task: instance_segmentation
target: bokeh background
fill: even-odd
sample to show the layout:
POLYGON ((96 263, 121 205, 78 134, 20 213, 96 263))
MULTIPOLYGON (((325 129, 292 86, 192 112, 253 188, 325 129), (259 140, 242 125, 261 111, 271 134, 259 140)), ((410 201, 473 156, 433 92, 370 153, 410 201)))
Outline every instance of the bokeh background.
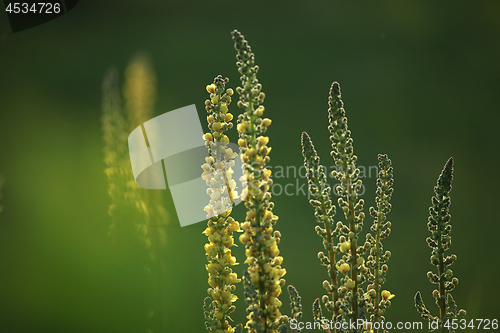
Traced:
MULTIPOLYGON (((157 80, 157 99, 152 112, 156 115, 195 103, 204 125, 205 86, 218 74, 230 77, 230 88, 239 84, 230 32, 238 28, 250 42, 260 68, 259 78, 266 96, 266 115, 274 121, 268 133, 273 148, 271 166, 301 167, 300 133, 309 132, 325 165, 332 165, 327 128, 327 98, 331 81, 340 81, 359 166, 376 166, 378 153, 387 153, 393 162, 395 179, 392 212, 393 232, 383 246, 392 252, 386 286, 395 296, 386 318, 391 321, 421 321, 412 300, 419 289, 428 307, 436 314, 428 278, 430 249, 426 246, 428 209, 436 180, 446 160, 453 155, 455 166, 452 196, 452 253, 459 255, 453 269, 460 282, 453 294, 459 306, 468 310, 467 319, 498 319, 499 235, 497 208, 499 181, 498 137, 500 73, 500 3, 496 1, 455 2, 395 1, 256 1, 81 1, 70 13, 38 27, 12 34, 3 5, 0 19, 0 172, 5 177, 0 218, 0 332, 205 332, 202 305, 208 287, 205 267, 203 222, 184 228, 174 228, 177 217, 168 191, 161 192, 169 226, 149 229, 151 237, 162 232, 166 244, 151 257, 151 249, 138 240, 132 227, 114 237, 107 236, 111 223, 101 118, 102 81, 108 67, 115 67, 121 76, 138 51, 148 55, 157 80)), ((314 230, 313 210, 301 190, 274 196, 282 239, 280 246, 288 283, 295 285, 302 297, 305 321, 312 321, 311 303, 325 293, 320 283, 328 276, 315 257, 323 245, 314 230)), ((366 207, 373 205, 376 175, 364 177, 366 207)), ((275 182, 294 190, 306 180, 290 173, 287 177, 275 178, 275 182)), ((241 296, 234 317, 236 322, 246 321, 241 296)), ((237 221, 245 218, 242 204, 233 211, 237 221)), ((288 295, 284 290, 282 311, 289 314, 288 295)), ((233 251, 244 262, 243 246, 233 251)), ((137 223, 125 218, 122 225, 137 223)), ((239 114, 235 104, 230 111, 239 114)), ((243 263, 236 270, 241 274, 243 263)))

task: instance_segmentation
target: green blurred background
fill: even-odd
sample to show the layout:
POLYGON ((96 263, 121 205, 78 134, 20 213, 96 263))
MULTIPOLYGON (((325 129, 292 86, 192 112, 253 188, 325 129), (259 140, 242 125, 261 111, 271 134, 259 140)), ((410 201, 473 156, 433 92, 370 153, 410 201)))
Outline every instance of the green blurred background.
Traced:
MULTIPOLYGON (((500 66, 500 5, 499 1, 286 1, 254 1, 81 1, 70 13, 43 25, 12 35, 3 5, 0 17, 0 172, 5 178, 0 219, 0 332, 204 332, 202 304, 208 287, 204 250, 204 222, 183 228, 166 227, 167 249, 156 255, 166 268, 161 276, 144 268, 158 264, 150 261, 146 250, 130 233, 113 242, 107 234, 111 221, 107 211, 111 201, 107 191, 101 127, 101 83, 107 68, 115 65, 121 76, 131 57, 138 51, 149 53, 159 82, 155 115, 195 103, 205 125, 203 102, 207 96, 205 88, 217 74, 228 76, 233 89, 239 83, 230 31, 238 28, 250 42, 260 68, 259 78, 266 96, 266 115, 274 121, 269 131, 273 166, 301 166, 300 132, 309 132, 324 163, 331 166, 327 125, 327 98, 331 81, 340 81, 359 166, 376 166, 378 153, 388 153, 394 165, 393 232, 383 246, 392 251, 386 288, 396 295, 386 316, 389 321, 421 321, 412 300, 419 289, 432 313, 437 314, 426 272, 432 268, 429 262, 430 250, 426 245, 428 208, 437 177, 450 155, 455 161, 451 211, 453 228, 451 253, 459 255, 453 269, 460 282, 453 294, 459 306, 468 310, 467 319, 498 319, 499 229, 494 201, 499 199, 498 154, 500 66)), ((320 283, 328 276, 315 257, 323 245, 314 230, 315 220, 306 195, 274 196, 282 239, 280 248, 287 271, 286 280, 297 288, 303 299, 304 320, 312 321, 311 303, 325 293, 320 283)), ((374 204, 375 174, 364 179, 366 208, 374 204)), ((234 321, 245 321, 243 299, 238 300, 234 321)), ((164 195, 171 222, 177 219, 171 199, 164 195)), ((291 175, 274 180, 283 186, 298 181, 291 175)), ((245 218, 242 204, 233 211, 237 221, 245 218)), ((289 314, 287 291, 282 296, 284 314, 289 314)), ((243 246, 233 251, 244 262, 243 246)), ((243 263, 235 271, 241 274, 243 263)))

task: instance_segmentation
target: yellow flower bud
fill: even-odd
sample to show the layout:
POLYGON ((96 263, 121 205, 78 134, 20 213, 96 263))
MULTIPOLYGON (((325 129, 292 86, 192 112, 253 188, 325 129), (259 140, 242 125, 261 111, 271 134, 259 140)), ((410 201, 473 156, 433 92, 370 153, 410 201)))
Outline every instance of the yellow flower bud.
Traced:
POLYGON ((269 137, 260 136, 259 138, 258 136, 258 143, 261 147, 266 145, 269 141, 269 137))
POLYGON ((224 114, 226 114, 228 111, 227 105, 226 103, 222 103, 220 109, 220 111, 224 114))
POLYGON ((217 104, 219 100, 219 96, 218 95, 214 95, 211 100, 212 104, 217 104))
POLYGON ((266 119, 263 119, 262 124, 263 127, 267 127, 271 125, 272 122, 273 121, 268 118, 264 118, 266 119))
POLYGON ((245 154, 250 157, 255 157, 257 155, 257 151, 253 148, 249 148, 251 149, 247 150, 245 154))
POLYGON ((253 113, 258 117, 262 117, 264 110, 264 106, 259 106, 255 112, 253 113))
POLYGON ((225 121, 228 122, 232 120, 233 119, 233 115, 231 113, 227 113, 225 117, 225 121))
POLYGON ((214 131, 218 131, 220 130, 222 126, 220 122, 215 122, 214 124, 213 122, 212 128, 214 131))
POLYGON ((211 85, 207 85, 206 88, 207 92, 210 93, 214 93, 216 88, 215 84, 209 84, 211 85))
POLYGON ((395 295, 390 293, 389 291, 385 290, 381 292, 381 296, 382 296, 384 300, 389 300, 396 296, 395 295))
POLYGON ((362 266, 363 265, 365 261, 363 257, 358 257, 356 261, 358 266, 362 266))
POLYGON ((222 143, 229 143, 229 138, 225 135, 224 135, 221 140, 222 143))
POLYGON ((349 250, 351 246, 351 244, 348 240, 347 242, 344 242, 340 244, 340 250, 345 253, 347 253, 349 250))
POLYGON ((265 210, 263 215, 265 220, 271 221, 273 217, 274 216, 272 212, 268 210, 265 210))
POLYGON ((218 311, 217 313, 216 311, 216 319, 218 320, 222 320, 224 316, 223 312, 218 311))
POLYGON ((213 115, 209 115, 208 117, 207 115, 207 122, 210 123, 214 121, 214 119, 213 115))
POLYGON ((246 244, 248 242, 249 238, 247 233, 244 233, 240 235, 239 238, 239 239, 242 244, 246 244))
POLYGON ((345 287, 349 289, 353 289, 355 286, 355 282, 351 279, 350 279, 345 283, 345 287))
POLYGON ((248 127, 248 123, 247 122, 243 122, 239 124, 238 123, 237 128, 238 132, 244 132, 247 128, 248 127))
POLYGON ((238 138, 238 145, 241 147, 246 147, 247 145, 247 143, 245 139, 240 138, 239 140, 238 138))
POLYGON ((205 134, 204 135, 204 140, 208 141, 212 141, 212 135, 211 133, 207 133, 205 134))
POLYGON ((232 96, 234 93, 233 89, 229 88, 228 90, 227 88, 226 95, 228 96, 232 96))
POLYGON ((350 265, 346 263, 344 263, 339 266, 337 266, 337 268, 339 271, 345 275, 350 271, 350 265))

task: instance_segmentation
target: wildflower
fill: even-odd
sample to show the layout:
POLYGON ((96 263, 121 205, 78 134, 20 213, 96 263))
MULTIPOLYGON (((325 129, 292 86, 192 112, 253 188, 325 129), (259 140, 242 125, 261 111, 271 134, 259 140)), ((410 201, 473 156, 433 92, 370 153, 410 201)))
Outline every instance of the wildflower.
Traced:
POLYGON ((381 295, 384 300, 389 300, 396 296, 395 295, 390 293, 389 291, 385 290, 381 292, 381 295))
POLYGON ((260 138, 259 136, 257 140, 259 145, 260 147, 261 145, 261 147, 266 145, 269 141, 269 137, 260 136, 260 138))
POLYGON ((346 253, 350 250, 351 244, 349 241, 347 241, 340 244, 340 250, 345 253, 346 253))
POLYGON ((266 118, 262 120, 262 126, 265 127, 269 127, 271 124, 272 123, 271 119, 267 118, 266 118))
POLYGON ((208 284, 215 289, 209 289, 209 303, 214 302, 218 305, 214 308, 206 308, 209 314, 207 318, 215 317, 216 323, 207 319, 207 326, 224 328, 223 332, 230 332, 235 330, 225 321, 225 316, 233 312, 235 307, 230 304, 237 298, 230 293, 235 290, 234 283, 240 282, 236 273, 232 272, 231 266, 237 265, 235 257, 231 255, 230 247, 234 245, 233 233, 240 230, 239 223, 229 216, 231 204, 228 200, 226 194, 230 194, 232 200, 237 196, 235 180, 231 179, 233 172, 234 161, 231 160, 238 155, 226 146, 230 139, 223 132, 232 126, 229 122, 233 116, 223 118, 225 122, 221 122, 221 113, 227 113, 227 103, 221 103, 221 108, 215 108, 220 100, 220 95, 224 90, 225 84, 229 81, 219 76, 215 78, 213 84, 207 86, 207 90, 211 95, 211 99, 206 102, 207 112, 211 113, 207 118, 211 132, 204 135, 207 144, 209 155, 202 166, 203 171, 202 177, 208 184, 207 194, 211 196, 209 203, 205 208, 209 219, 208 226, 203 233, 208 236, 209 243, 205 244, 205 250, 209 264, 206 267, 209 274, 208 284), (215 150, 213 141, 222 142, 215 150), (214 174, 213 170, 222 171, 214 174))
POLYGON ((205 134, 204 135, 204 139, 207 141, 212 141, 213 138, 211 133, 207 133, 205 134))
POLYGON ((216 88, 216 85, 214 84, 209 84, 211 85, 207 85, 206 88, 207 92, 210 93, 214 93, 216 88))
POLYGON ((228 108, 226 103, 222 103, 220 109, 220 111, 224 114, 226 114, 228 112, 228 108))
POLYGON ((222 126, 220 122, 216 122, 212 124, 212 128, 214 131, 218 131, 220 130, 222 126))
POLYGON ((350 265, 346 263, 343 263, 339 266, 337 266, 337 269, 342 273, 345 275, 350 271, 350 265))

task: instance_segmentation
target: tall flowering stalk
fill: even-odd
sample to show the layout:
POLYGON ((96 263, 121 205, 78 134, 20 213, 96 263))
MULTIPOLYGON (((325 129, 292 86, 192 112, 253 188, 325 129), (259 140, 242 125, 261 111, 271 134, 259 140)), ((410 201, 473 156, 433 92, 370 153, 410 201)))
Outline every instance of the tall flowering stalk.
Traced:
POLYGON ((361 191, 362 181, 358 178, 360 171, 356 166, 357 156, 354 155, 351 134, 348 128, 342 101, 339 84, 335 82, 331 85, 328 111, 330 138, 332 144, 332 150, 331 154, 335 162, 337 170, 332 172, 333 177, 341 184, 335 188, 339 196, 338 203, 344 214, 348 226, 348 230, 339 224, 340 230, 342 234, 339 238, 339 248, 341 252, 345 253, 338 266, 340 271, 345 274, 346 264, 350 265, 351 277, 346 276, 341 279, 343 286, 339 288, 339 297, 343 297, 346 301, 341 307, 347 318, 357 321, 359 313, 359 300, 361 295, 358 289, 364 278, 360 273, 363 264, 362 255, 369 249, 369 245, 357 248, 358 236, 362 228, 365 215, 363 211, 364 200, 358 198, 358 192, 361 191), (350 309, 347 308, 346 303, 350 303, 350 309))
POLYGON ((431 315, 423 302, 420 292, 417 292, 415 296, 415 305, 418 311, 424 319, 433 321, 439 319, 441 332, 455 332, 451 327, 450 319, 466 316, 466 310, 457 310, 456 304, 451 294, 451 292, 459 282, 457 278, 453 276, 453 271, 447 267, 452 265, 458 257, 454 254, 447 256, 443 255, 449 248, 451 244, 451 238, 450 234, 451 230, 449 207, 451 203, 451 199, 449 195, 452 187, 453 160, 451 157, 446 163, 438 179, 437 184, 434 188, 435 196, 432 197, 432 205, 429 209, 430 214, 427 225, 428 229, 432 235, 426 239, 429 246, 432 250, 430 261, 437 269, 437 274, 429 270, 427 275, 431 283, 438 285, 438 289, 435 289, 432 294, 435 301, 439 309, 439 316, 435 317, 431 315))
POLYGON ((271 119, 263 118, 264 110, 263 102, 266 95, 261 91, 262 86, 257 79, 257 73, 259 68, 255 63, 254 55, 250 47, 242 34, 235 30, 232 34, 237 56, 237 65, 241 78, 242 86, 236 89, 240 97, 237 105, 245 111, 238 117, 237 129, 239 133, 238 143, 244 168, 242 198, 247 209, 246 220, 241 226, 244 232, 240 237, 240 242, 246 246, 246 258, 245 263, 249 266, 244 277, 244 282, 248 319, 245 327, 252 333, 268 333, 277 332, 287 322, 288 317, 281 314, 280 309, 282 303, 278 298, 282 291, 281 287, 285 285, 284 277, 286 270, 281 267, 284 258, 279 255, 278 244, 281 236, 279 231, 273 229, 279 217, 272 213, 274 203, 270 201, 271 197, 270 186, 272 185, 271 172, 265 165, 271 160, 268 155, 272 149, 268 146, 269 137, 262 135, 271 124, 271 119))
MULTIPOLYGON (((372 230, 375 235, 367 234, 366 241, 359 245, 359 235, 362 229, 365 216, 363 211, 364 201, 358 197, 363 182, 359 179, 360 170, 356 166, 357 157, 353 153, 351 133, 348 128, 338 82, 334 82, 331 87, 329 101, 329 126, 332 154, 337 169, 331 173, 340 184, 334 189, 339 197, 338 204, 344 213, 346 224, 341 221, 333 222, 336 209, 332 204, 329 194, 330 190, 325 172, 326 168, 322 166, 308 133, 302 133, 302 149, 311 197, 310 203, 315 209, 315 216, 319 225, 314 229, 322 239, 327 255, 323 252, 318 253, 321 264, 327 267, 329 279, 323 282, 323 286, 329 295, 324 295, 321 299, 327 310, 331 311, 333 322, 356 322, 360 319, 364 321, 364 325, 353 330, 354 332, 371 331, 373 322, 383 320, 383 315, 386 307, 390 306, 390 298, 395 297, 389 291, 381 289, 387 267, 386 263, 390 255, 389 250, 383 254, 381 241, 390 234, 390 222, 384 222, 390 210, 389 202, 392 192, 392 167, 386 155, 379 155, 380 166, 381 170, 377 182, 377 209, 371 208, 372 217, 376 218, 372 230), (365 283, 370 283, 367 287, 368 292, 364 293, 362 286, 365 283), (370 323, 365 316, 371 312, 370 323)), ((322 313, 319 297, 313 304, 313 314, 316 321, 325 320, 322 313)), ((335 331, 343 332, 347 330, 335 328, 335 331)))
POLYGON ((230 216, 232 204, 238 194, 235 190, 236 182, 231 178, 233 173, 234 161, 238 154, 227 147, 230 139, 223 133, 232 127, 232 114, 228 112, 228 106, 231 102, 232 89, 225 90, 225 85, 229 80, 219 75, 215 78, 213 83, 206 87, 210 97, 205 103, 208 114, 207 119, 209 131, 203 136, 210 155, 206 158, 206 163, 202 165, 203 172, 201 177, 206 181, 208 188, 207 192, 210 196, 210 202, 205 208, 208 220, 208 226, 204 232, 210 241, 204 245, 208 262, 206 266, 209 276, 208 282, 211 287, 207 290, 210 297, 205 298, 205 313, 206 327, 209 332, 226 333, 232 333, 236 330, 228 322, 229 316, 235 309, 233 303, 237 298, 233 293, 236 288, 234 284, 241 281, 233 271, 230 266, 237 265, 236 258, 232 256, 230 247, 235 246, 234 242, 233 233, 240 230, 240 224, 230 216))
MULTIPOLYGON (((395 296, 386 290, 380 290, 385 280, 385 276, 388 269, 387 263, 391 255, 390 251, 383 252, 382 240, 388 237, 391 231, 391 222, 386 220, 392 208, 390 201, 393 190, 393 170, 391 161, 387 155, 379 155, 379 172, 377 180, 376 200, 377 208, 370 207, 370 214, 374 219, 371 229, 373 234, 368 235, 367 240, 371 245, 371 249, 365 266, 371 269, 368 274, 368 280, 370 283, 367 287, 367 292, 365 296, 368 312, 371 313, 370 320, 371 324, 386 320, 384 316, 387 307, 391 306, 391 299, 395 296)), ((374 328, 373 331, 377 333, 380 329, 374 328)))
MULTIPOLYGON (((305 132, 302 133, 302 149, 309 187, 309 191, 312 197, 310 201, 311 205, 315 208, 315 216, 318 223, 322 224, 324 228, 318 225, 315 229, 318 235, 322 237, 324 247, 327 252, 327 257, 322 251, 317 255, 321 263, 327 267, 330 281, 325 280, 322 285, 331 296, 332 302, 330 303, 325 297, 325 303, 328 310, 333 311, 333 317, 336 318, 339 314, 339 307, 337 303, 339 299, 338 290, 338 279, 336 265, 335 248, 334 239, 339 236, 340 231, 344 225, 340 222, 338 229, 334 224, 334 216, 336 212, 336 207, 332 205, 329 193, 331 189, 327 182, 324 166, 320 164, 320 159, 308 134, 305 132)), ((319 298, 314 302, 314 314, 315 320, 319 321, 323 319, 319 305, 319 298)))

